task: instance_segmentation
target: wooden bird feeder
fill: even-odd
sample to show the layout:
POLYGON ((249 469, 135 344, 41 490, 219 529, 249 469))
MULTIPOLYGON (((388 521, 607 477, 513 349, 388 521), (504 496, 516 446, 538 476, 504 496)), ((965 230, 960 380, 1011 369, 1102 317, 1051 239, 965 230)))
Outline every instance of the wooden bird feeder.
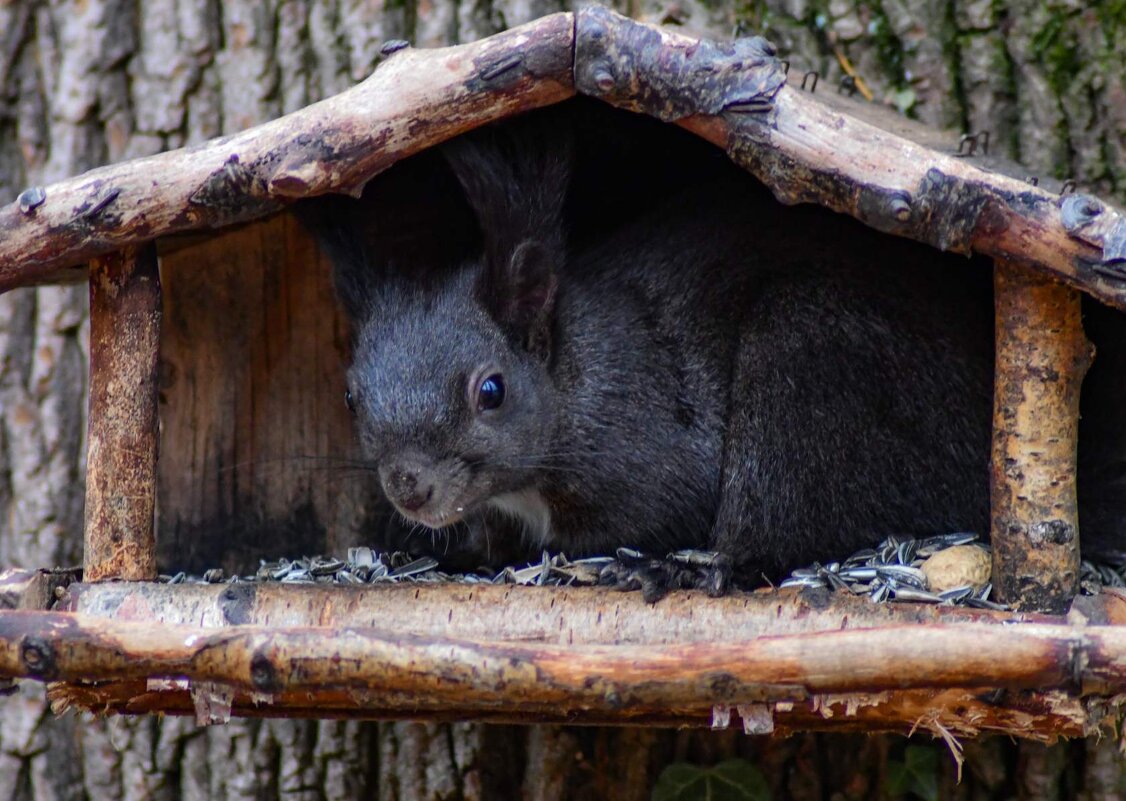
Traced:
POLYGON ((9 570, 0 580, 0 677, 46 680, 55 706, 119 713, 178 713, 218 722, 230 715, 405 718, 652 725, 741 725, 750 733, 781 733, 802 729, 929 731, 948 738, 995 731, 1036 739, 1087 735, 1119 720, 1126 675, 1126 597, 1114 591, 1077 599, 1076 440, 1079 386, 1092 354, 1079 322, 1079 292, 1126 311, 1126 218, 1104 201, 1031 184, 988 157, 958 157, 950 138, 843 96, 803 91, 762 39, 717 43, 685 37, 592 7, 551 16, 471 44, 441 49, 392 51, 368 79, 348 91, 271 122, 197 146, 97 169, 44 188, 30 188, 0 211, 0 289, 88 279, 91 299, 90 388, 84 575, 9 570), (992 479, 994 584, 1014 613, 890 603, 819 591, 771 591, 714 599, 682 591, 651 607, 636 596, 599 589, 426 584, 360 588, 268 584, 177 585, 157 582, 158 544, 185 554, 208 539, 238 539, 265 552, 277 521, 312 514, 332 544, 359 529, 367 496, 293 475, 285 456, 351 449, 347 418, 337 410, 343 327, 333 312, 324 263, 305 234, 280 211, 297 199, 335 192, 356 194, 372 176, 396 162, 482 124, 568 99, 579 93, 680 126, 718 146, 787 204, 817 203, 885 233, 995 260, 996 380, 992 479))

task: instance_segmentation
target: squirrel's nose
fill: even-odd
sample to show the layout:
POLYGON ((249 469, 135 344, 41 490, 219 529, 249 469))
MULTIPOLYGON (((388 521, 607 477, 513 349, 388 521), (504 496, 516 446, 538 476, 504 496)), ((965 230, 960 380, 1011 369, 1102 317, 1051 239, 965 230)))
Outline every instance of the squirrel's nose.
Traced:
POLYGON ((399 505, 405 509, 413 512, 418 510, 424 506, 433 496, 433 485, 428 484, 424 487, 417 487, 412 491, 403 494, 398 497, 399 505))
POLYGON ((412 512, 417 511, 430 501, 434 494, 434 484, 431 478, 420 468, 416 466, 396 465, 389 470, 384 481, 384 486, 387 493, 394 502, 403 509, 412 512))

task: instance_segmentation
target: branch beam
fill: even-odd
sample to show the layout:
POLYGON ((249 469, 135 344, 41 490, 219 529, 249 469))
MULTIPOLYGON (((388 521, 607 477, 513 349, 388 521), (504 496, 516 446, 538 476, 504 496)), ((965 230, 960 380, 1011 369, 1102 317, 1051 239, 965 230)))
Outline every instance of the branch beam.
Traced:
POLYGON ((264 704, 300 702, 302 693, 327 694, 340 710, 372 704, 378 709, 427 716, 453 710, 491 718, 529 713, 533 716, 667 720, 670 714, 695 719, 742 707, 744 717, 756 718, 755 707, 786 712, 808 702, 812 711, 835 705, 895 709, 906 702, 900 691, 931 691, 931 698, 952 690, 1060 691, 1056 712, 1070 708, 1084 729, 1095 724, 1082 715, 1075 695, 1095 692, 1106 699, 1126 688, 1126 632, 1119 628, 1029 623, 1011 627, 975 624, 824 631, 723 642, 664 645, 580 645, 425 637, 377 628, 271 628, 243 625, 203 631, 196 627, 101 619, 81 614, 17 611, 0 613, 0 676, 81 683, 144 681, 147 693, 170 681, 174 690, 194 688, 228 711, 235 695, 264 704))
POLYGON ((432 50, 397 50, 366 79, 349 90, 270 122, 195 146, 104 167, 45 187, 28 190, 0 210, 0 292, 22 286, 75 279, 74 265, 102 254, 175 233, 216 228, 267 216, 297 198, 332 192, 359 193, 366 181, 393 163, 482 124, 573 96, 573 15, 562 12, 470 44, 432 50))
POLYGON ((1126 635, 1115 624, 1126 618, 1126 597, 1113 592, 1077 601, 1080 625, 1062 617, 906 604, 874 604, 846 593, 777 591, 712 599, 698 593, 676 592, 654 607, 637 596, 592 588, 544 588, 444 584, 350 588, 275 584, 189 585, 118 583, 69 585, 58 606, 68 612, 0 613, 0 673, 51 681, 56 710, 72 706, 125 713, 171 712, 213 722, 230 715, 401 718, 643 725, 724 725, 741 720, 752 734, 809 729, 907 731, 917 726, 969 736, 989 730, 1039 739, 1088 733, 1118 714, 1113 695, 1126 684, 1126 635))
POLYGON ((724 149, 787 203, 814 202, 853 216, 878 229, 962 253, 976 252, 1021 262, 1119 308, 1126 309, 1126 273, 1120 265, 1125 238, 1121 212, 1090 197, 1063 210, 1060 196, 960 159, 902 121, 876 125, 862 119, 873 114, 859 105, 842 112, 839 99, 813 95, 788 85, 769 45, 756 38, 721 45, 639 23, 596 6, 575 13, 556 14, 471 44, 426 51, 398 50, 360 85, 275 121, 195 147, 102 168, 44 188, 33 188, 0 210, 0 289, 75 278, 74 265, 102 253, 170 234, 209 229, 264 217, 295 199, 331 192, 358 192, 369 178, 399 160, 487 122, 566 99, 577 91, 684 126, 724 149))
MULTIPOLYGON (((934 132, 885 118, 859 103, 847 104, 785 84, 780 63, 747 44, 737 60, 739 81, 716 88, 712 79, 702 80, 698 73, 730 75, 732 59, 723 47, 633 21, 595 5, 577 11, 575 83, 579 91, 619 107, 674 122, 726 150, 734 161, 762 181, 783 204, 814 203, 851 216, 876 229, 967 255, 972 252, 1014 260, 1065 282, 1113 306, 1126 310, 1126 271, 1111 269, 1119 252, 1081 236, 1076 215, 1061 212, 1063 198, 1013 177, 979 168, 966 159, 941 151, 934 132)), ((1122 217, 1105 203, 1098 206, 1103 222, 1122 217)))

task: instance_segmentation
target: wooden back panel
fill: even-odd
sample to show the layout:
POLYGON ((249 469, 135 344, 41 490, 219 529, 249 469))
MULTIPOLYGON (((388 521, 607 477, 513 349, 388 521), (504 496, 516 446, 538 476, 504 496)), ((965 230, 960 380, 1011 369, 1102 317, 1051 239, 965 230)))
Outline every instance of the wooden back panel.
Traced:
POLYGON ((161 347, 161 446, 158 467, 158 548, 161 570, 221 568, 253 572, 260 558, 342 552, 371 532, 377 503, 377 484, 351 461, 358 456, 343 395, 349 328, 334 300, 329 266, 301 225, 287 213, 240 228, 226 231, 166 254, 160 262, 166 304, 161 347))

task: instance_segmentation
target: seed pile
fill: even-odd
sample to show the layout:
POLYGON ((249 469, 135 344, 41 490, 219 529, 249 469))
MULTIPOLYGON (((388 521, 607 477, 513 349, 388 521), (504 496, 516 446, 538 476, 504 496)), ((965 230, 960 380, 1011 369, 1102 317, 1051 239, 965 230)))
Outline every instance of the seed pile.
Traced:
POLYGON ((169 583, 275 582, 305 584, 375 584, 405 582, 431 582, 454 581, 467 583, 522 584, 553 586, 577 584, 584 585, 596 584, 604 567, 617 561, 612 556, 572 560, 561 554, 551 555, 545 552, 540 562, 520 567, 507 567, 495 573, 450 573, 438 569, 439 561, 429 556, 417 557, 404 552, 383 553, 364 546, 348 549, 347 559, 319 556, 261 562, 256 574, 225 576, 223 569, 210 569, 200 576, 190 576, 183 572, 161 576, 160 580, 169 583))
POLYGON ((817 563, 809 567, 797 569, 781 583, 782 587, 813 587, 847 591, 868 596, 877 603, 890 599, 939 604, 956 604, 985 609, 1001 610, 1008 608, 989 599, 993 584, 987 583, 980 587, 967 585, 939 592, 929 590, 927 579, 921 567, 930 556, 952 547, 974 543, 979 539, 975 533, 955 533, 918 539, 907 537, 889 537, 874 549, 864 549, 847 558, 844 562, 833 562, 823 566, 817 563))
POLYGON ((346 560, 325 556, 312 556, 292 560, 284 558, 274 561, 262 560, 256 574, 226 576, 221 568, 210 569, 201 576, 190 576, 182 572, 172 576, 160 576, 161 580, 170 583, 275 582, 306 584, 312 583, 371 584, 404 581, 444 581, 453 577, 436 570, 439 562, 431 557, 418 557, 402 552, 382 553, 366 547, 349 548, 346 560))
POLYGON ((1086 560, 1082 560, 1080 564, 1080 590, 1083 594, 1096 595, 1103 587, 1126 589, 1126 562, 1114 566, 1104 563, 1097 563, 1086 560))
MULTIPOLYGON (((595 557, 572 560, 564 555, 544 552, 540 561, 522 566, 508 566, 496 572, 452 573, 438 569, 439 562, 430 556, 419 557, 403 552, 383 553, 367 547, 349 548, 346 559, 318 556, 261 562, 256 574, 225 576, 223 569, 212 569, 197 577, 182 573, 159 577, 166 583, 206 583, 265 582, 370 585, 401 582, 449 582, 561 586, 601 584, 619 566, 652 559, 632 549, 620 548, 614 557, 595 557)), ((822 565, 818 563, 796 570, 779 586, 824 588, 868 596, 875 602, 894 600, 942 604, 953 604, 999 611, 1008 608, 990 600, 992 585, 957 587, 940 593, 929 590, 921 566, 928 557, 952 547, 978 542, 974 533, 955 533, 924 538, 890 537, 874 548, 860 550, 843 561, 822 565)), ((1126 563, 1117 567, 1085 560, 1081 563, 1080 590, 1085 594, 1096 594, 1104 587, 1126 588, 1126 563)), ((707 567, 717 555, 706 551, 684 550, 667 555, 668 562, 687 567, 707 567)))

